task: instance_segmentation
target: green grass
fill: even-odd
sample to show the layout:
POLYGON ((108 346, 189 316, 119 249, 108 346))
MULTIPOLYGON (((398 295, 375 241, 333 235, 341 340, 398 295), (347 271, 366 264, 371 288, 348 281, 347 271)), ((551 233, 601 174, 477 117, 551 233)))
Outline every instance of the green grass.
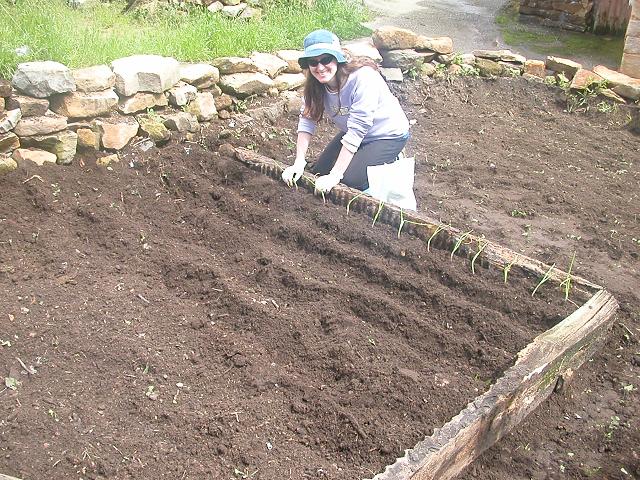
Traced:
POLYGON ((83 9, 70 9, 64 0, 20 0, 13 6, 10 2, 0 1, 0 70, 0 77, 10 78, 19 62, 54 60, 72 68, 77 68, 108 63, 115 59, 135 54, 155 54, 173 57, 182 61, 208 61, 220 56, 244 56, 253 51, 270 52, 284 48, 300 49, 305 35, 314 29, 325 28, 332 30, 343 40, 369 34, 369 30, 360 24, 368 18, 368 11, 356 0, 316 0, 311 8, 295 0, 281 0, 265 6, 262 18, 250 21, 226 18, 194 6, 184 13, 168 6, 151 16, 121 12, 127 2, 121 0, 105 3, 99 2, 83 9), (29 53, 23 56, 16 55, 16 49, 24 45, 28 47, 29 53))
POLYGON ((624 47, 624 36, 595 35, 591 33, 581 33, 529 24, 519 22, 519 15, 516 3, 510 2, 500 13, 496 18, 496 22, 500 29, 504 40, 509 46, 516 47, 520 46, 542 55, 554 55, 569 58, 587 56, 594 59, 598 62, 611 65, 619 65, 624 47))

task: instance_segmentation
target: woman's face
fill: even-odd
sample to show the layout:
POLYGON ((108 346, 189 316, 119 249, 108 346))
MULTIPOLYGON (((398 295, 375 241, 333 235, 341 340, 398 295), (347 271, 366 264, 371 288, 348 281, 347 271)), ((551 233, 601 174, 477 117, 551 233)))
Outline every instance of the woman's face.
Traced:
POLYGON ((337 70, 337 61, 332 55, 324 54, 319 56, 308 58, 308 67, 312 75, 322 84, 329 84, 330 86, 335 83, 335 77, 337 70))

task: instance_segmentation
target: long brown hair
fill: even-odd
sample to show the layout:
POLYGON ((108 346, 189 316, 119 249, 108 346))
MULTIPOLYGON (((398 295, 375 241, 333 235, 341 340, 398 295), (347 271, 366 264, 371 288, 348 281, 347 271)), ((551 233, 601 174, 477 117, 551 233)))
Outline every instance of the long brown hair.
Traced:
MULTIPOLYGON (((324 111, 324 96, 326 91, 325 85, 321 83, 313 76, 308 67, 305 71, 306 80, 304 88, 304 92, 305 108, 302 114, 305 117, 318 122, 322 118, 324 111)), ((350 74, 363 67, 368 66, 379 72, 378 66, 370 57, 359 56, 351 58, 347 63, 338 63, 336 75, 339 91, 346 81, 350 74)))

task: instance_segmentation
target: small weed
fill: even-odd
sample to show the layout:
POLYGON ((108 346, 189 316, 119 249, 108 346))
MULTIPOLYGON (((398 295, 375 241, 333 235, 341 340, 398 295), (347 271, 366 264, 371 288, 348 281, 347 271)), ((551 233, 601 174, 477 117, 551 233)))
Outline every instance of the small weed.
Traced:
POLYGON ((54 419, 54 421, 58 422, 59 420, 57 413, 52 409, 50 408, 47 413, 50 417, 54 419))
POLYGON ((618 105, 616 104, 611 102, 601 101, 596 106, 597 112, 607 114, 616 113, 618 109, 618 105))
POLYGON ((4 381, 5 386, 11 390, 17 390, 17 389, 21 384, 22 383, 15 378, 13 377, 6 377, 5 376, 4 381))
POLYGON ((611 441, 613 437, 614 432, 619 428, 620 424, 620 418, 615 415, 611 417, 609 424, 605 433, 605 438, 607 441, 611 441))
POLYGON ((234 468, 234 475, 239 478, 244 480, 253 478, 258 472, 258 470, 256 470, 252 473, 250 473, 249 469, 239 470, 238 468, 234 468))
POLYGON ((512 210, 510 215, 515 218, 523 218, 527 217, 528 213, 526 211, 517 209, 513 209, 515 210, 512 210))

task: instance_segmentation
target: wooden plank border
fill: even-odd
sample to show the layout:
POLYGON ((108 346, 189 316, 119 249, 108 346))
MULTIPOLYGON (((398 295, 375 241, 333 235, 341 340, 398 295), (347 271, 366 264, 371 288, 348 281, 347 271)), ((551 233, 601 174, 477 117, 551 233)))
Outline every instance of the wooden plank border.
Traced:
MULTIPOLYGON (((411 449, 372 480, 446 480, 454 478, 484 451, 494 444, 520 422, 551 394, 559 380, 570 374, 592 356, 601 345, 611 327, 618 304, 614 297, 600 286, 585 279, 563 271, 479 237, 433 220, 416 212, 404 212, 395 206, 385 205, 359 191, 339 185, 323 197, 349 209, 361 212, 408 233, 427 240, 427 245, 452 251, 457 245, 456 255, 475 259, 476 263, 486 268, 493 265, 503 269, 515 266, 528 274, 545 275, 559 283, 570 277, 573 284, 591 295, 590 299, 558 324, 537 337, 519 353, 515 364, 483 394, 477 397, 455 417, 411 449)), ((238 148, 236 153, 239 160, 273 178, 279 179, 285 165, 246 149, 238 148)), ((315 176, 306 174, 298 181, 298 185, 314 193, 315 176)))

